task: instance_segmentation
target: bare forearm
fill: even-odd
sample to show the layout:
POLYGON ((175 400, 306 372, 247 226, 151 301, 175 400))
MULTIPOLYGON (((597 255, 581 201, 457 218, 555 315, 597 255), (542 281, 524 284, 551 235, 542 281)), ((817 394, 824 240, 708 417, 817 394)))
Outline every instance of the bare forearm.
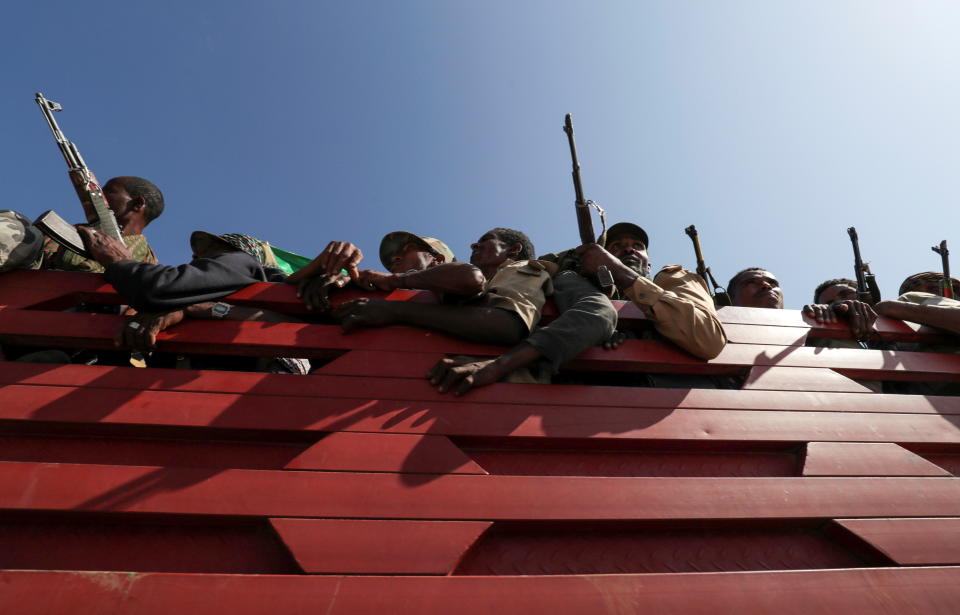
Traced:
POLYGON ((880 302, 875 308, 878 314, 892 318, 909 321, 942 329, 953 333, 960 334, 960 308, 930 305, 920 305, 904 301, 891 301, 880 302))
POLYGON ((518 343, 527 334, 522 320, 511 312, 502 309, 477 306, 451 306, 397 302, 394 307, 397 322, 444 332, 474 342, 501 345, 510 345, 518 343))
POLYGON ((435 266, 425 270, 400 274, 396 274, 398 288, 407 288, 429 290, 434 292, 472 297, 480 294, 484 291, 485 280, 479 269, 467 263, 451 263, 435 266))

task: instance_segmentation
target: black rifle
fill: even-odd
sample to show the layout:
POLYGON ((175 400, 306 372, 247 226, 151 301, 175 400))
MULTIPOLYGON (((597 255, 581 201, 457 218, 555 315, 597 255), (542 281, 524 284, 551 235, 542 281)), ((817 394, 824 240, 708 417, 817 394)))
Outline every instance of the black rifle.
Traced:
POLYGON ((946 240, 942 240, 938 246, 934 246, 930 248, 941 256, 942 264, 943 279, 941 284, 942 296, 946 298, 954 298, 952 282, 949 267, 949 253, 946 240))
POLYGON ((690 237, 693 243, 697 265, 696 266, 696 272, 705 282, 709 281, 713 289, 712 295, 714 303, 717 308, 731 305, 731 300, 726 290, 718 284, 713 275, 710 268, 706 266, 703 256, 699 240, 698 232, 695 225, 690 225, 685 229, 685 233, 690 237))
POLYGON ((854 253, 855 274, 857 283, 857 299, 870 305, 874 305, 880 301, 881 297, 878 285, 875 276, 863 262, 861 258, 857 232, 855 227, 849 227, 847 231, 851 241, 854 253))
MULTIPOLYGON (((576 146, 571 114, 566 114, 564 130, 567 134, 572 160, 572 174, 576 200, 575 206, 581 242, 583 244, 597 243, 604 247, 606 240, 605 212, 594 202, 585 198, 580 173, 580 166, 576 146), (594 232, 590 210, 591 206, 597 209, 600 215, 604 230, 598 240, 594 232)), ((600 266, 597 272, 597 280, 603 291, 611 296, 615 287, 612 275, 606 266, 600 266)))

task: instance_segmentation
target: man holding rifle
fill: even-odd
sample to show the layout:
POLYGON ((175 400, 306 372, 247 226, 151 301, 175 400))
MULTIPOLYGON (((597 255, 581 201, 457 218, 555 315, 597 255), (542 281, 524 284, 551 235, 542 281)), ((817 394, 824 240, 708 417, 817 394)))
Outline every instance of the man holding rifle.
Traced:
POLYGON ((474 388, 496 382, 517 369, 529 368, 537 381, 545 381, 565 363, 587 348, 609 341, 616 327, 616 311, 609 299, 592 280, 602 266, 608 269, 618 293, 637 304, 652 321, 657 333, 696 356, 707 359, 717 356, 727 341, 706 285, 699 277, 677 265, 665 266, 652 281, 647 278, 650 268, 647 252, 648 236, 642 228, 631 223, 618 223, 609 228, 606 249, 594 242, 560 254, 557 259, 563 267, 575 256, 584 275, 572 270, 559 271, 554 280, 554 301, 561 315, 549 325, 536 329, 526 340, 495 359, 476 361, 441 360, 428 372, 428 377, 439 393, 452 392, 458 396, 474 388))
MULTIPOLYGON (((121 229, 124 243, 129 250, 133 260, 155 264, 159 261, 142 233, 147 225, 162 214, 164 207, 163 195, 157 186, 148 180, 139 177, 125 176, 111 179, 103 187, 103 194, 109 208, 114 214, 121 229)), ((49 237, 45 237, 42 251, 43 255, 42 269, 51 269, 92 272, 103 272, 105 268, 92 258, 87 258, 62 246, 49 237)))

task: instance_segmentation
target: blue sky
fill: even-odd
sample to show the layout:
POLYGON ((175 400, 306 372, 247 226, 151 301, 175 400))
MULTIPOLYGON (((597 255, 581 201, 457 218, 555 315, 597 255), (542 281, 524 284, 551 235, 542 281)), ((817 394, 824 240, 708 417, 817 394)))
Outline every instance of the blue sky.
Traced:
POLYGON ((167 198, 167 211, 146 233, 164 263, 188 261, 190 231, 247 232, 289 250, 312 256, 332 239, 355 241, 364 251, 368 267, 380 268, 376 251, 383 233, 400 229, 440 237, 466 259, 470 242, 493 226, 526 230, 542 253, 578 243, 562 115, 574 113, 586 194, 607 208, 611 221, 631 220, 648 229, 654 268, 671 263, 695 264, 684 226, 697 224, 709 264, 722 282, 744 267, 762 265, 780 276, 789 308, 799 308, 822 279, 852 275, 852 256, 845 228, 857 225, 865 260, 871 261, 887 299, 907 274, 940 267, 931 246, 946 238, 960 257, 957 198, 960 194, 960 5, 950 2, 718 2, 713 1, 615 2, 508 1, 326 2, 233 0, 204 2, 8 2, 0 32, 0 129, 9 206, 32 217, 49 208, 77 221, 82 218, 51 136, 32 98, 38 90, 66 107, 57 119, 100 178, 136 174, 157 182, 167 198))

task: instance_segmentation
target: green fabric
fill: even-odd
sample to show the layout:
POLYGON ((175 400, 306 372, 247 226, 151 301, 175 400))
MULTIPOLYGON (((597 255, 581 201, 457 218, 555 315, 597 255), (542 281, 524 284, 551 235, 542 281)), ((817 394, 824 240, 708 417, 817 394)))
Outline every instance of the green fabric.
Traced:
POLYGON ((283 272, 289 275, 301 269, 312 261, 312 259, 293 253, 271 246, 273 252, 279 267, 283 272))

